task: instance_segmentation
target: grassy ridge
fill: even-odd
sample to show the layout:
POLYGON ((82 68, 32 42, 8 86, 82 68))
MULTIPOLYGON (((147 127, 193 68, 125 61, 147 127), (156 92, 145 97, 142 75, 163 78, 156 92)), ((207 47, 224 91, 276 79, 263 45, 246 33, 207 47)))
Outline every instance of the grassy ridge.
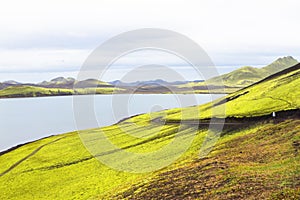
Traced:
MULTIPOLYGON (((97 161, 85 148, 76 132, 51 137, 31 143, 0 156, 0 199, 59 199, 116 198, 170 198, 179 197, 186 198, 191 197, 214 198, 254 198, 258 196, 262 198, 298 198, 300 194, 299 159, 300 133, 299 116, 293 116, 278 121, 266 120, 252 124, 246 124, 239 128, 229 128, 224 130, 220 139, 211 153, 203 159, 199 159, 199 150, 207 134, 207 129, 187 124, 166 124, 162 126, 152 121, 156 120, 178 121, 179 119, 190 120, 210 118, 213 114, 218 117, 222 116, 222 105, 226 106, 226 116, 245 117, 265 115, 273 111, 294 109, 300 107, 298 86, 300 82, 300 64, 291 70, 252 86, 205 105, 183 109, 174 109, 156 113, 140 115, 111 126, 98 129, 87 130, 80 133, 80 137, 88 136, 91 143, 99 141, 100 130, 116 145, 130 152, 141 153, 157 151, 173 141, 176 132, 182 142, 192 139, 192 143, 182 156, 174 163, 158 171, 146 173, 130 173, 114 170, 97 161), (212 111, 213 104, 217 108, 212 111)), ((98 154, 114 160, 115 164, 129 166, 134 161, 125 157, 118 157, 116 152, 111 152, 104 148, 105 154, 98 154)), ((160 164, 170 152, 165 152, 160 159, 152 160, 152 164, 160 164)), ((181 147, 179 143, 176 149, 169 149, 175 151, 181 147)))

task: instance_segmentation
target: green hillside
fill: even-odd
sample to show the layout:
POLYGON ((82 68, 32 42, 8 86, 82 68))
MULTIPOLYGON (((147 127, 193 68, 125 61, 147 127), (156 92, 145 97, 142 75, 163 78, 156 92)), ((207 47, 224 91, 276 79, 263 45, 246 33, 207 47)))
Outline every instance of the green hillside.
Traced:
POLYGON ((216 100, 213 102, 200 106, 196 109, 192 107, 184 109, 180 112, 176 112, 176 110, 169 111, 169 115, 166 117, 170 120, 180 120, 183 112, 186 119, 194 119, 199 117, 197 114, 200 113, 200 119, 211 118, 212 112, 212 107, 214 107, 214 116, 221 117, 223 116, 223 106, 225 106, 226 112, 226 117, 232 117, 230 116, 241 117, 245 116, 249 117, 262 115, 281 110, 295 109, 300 107, 300 91, 298 87, 300 83, 300 73, 299 64, 294 66, 276 74, 259 82, 260 83, 245 88, 234 93, 230 94, 223 98, 216 100))
POLYGON ((287 57, 283 57, 278 59, 272 63, 266 66, 261 68, 257 68, 248 66, 243 67, 227 74, 226 74, 207 80, 206 84, 210 84, 221 83, 222 80, 225 86, 230 86, 245 87, 271 75, 285 69, 290 67, 298 63, 299 62, 292 57, 290 56, 287 57))
POLYGON ((190 83, 183 85, 179 85, 180 89, 186 87, 186 88, 193 87, 197 91, 198 89, 207 85, 216 86, 224 84, 226 93, 231 93, 245 87, 255 83, 267 77, 280 71, 290 67, 298 63, 298 61, 290 56, 280 58, 265 67, 259 68, 249 66, 245 66, 226 74, 225 74, 209 79, 205 82, 200 82, 190 83))
MULTIPOLYGON (((123 198, 132 199, 186 199, 190 198, 217 199, 300 199, 300 131, 299 102, 300 64, 270 77, 256 84, 208 104, 182 109, 175 109, 148 114, 138 115, 111 126, 83 131, 79 134, 75 132, 50 137, 24 145, 18 148, 0 155, 0 199, 119 199, 123 198), (102 136, 102 132, 112 143, 128 152, 142 153, 157 152, 167 145, 177 141, 176 145, 167 151, 163 151, 159 158, 145 161, 120 156, 119 151, 110 151, 109 147, 98 149, 89 149, 100 158, 111 159, 112 164, 131 168, 135 162, 146 168, 155 166, 168 161, 169 156, 183 149, 185 144, 191 140, 190 146, 183 155, 170 165, 157 171, 142 173, 132 173, 114 170, 101 163, 89 153, 80 140, 87 138, 85 145, 98 143, 102 136), (210 154, 199 158, 199 151, 203 141, 213 141, 215 135, 210 134, 205 126, 196 126, 191 123, 185 123, 178 125, 181 119, 186 122, 204 121, 212 117, 224 117, 223 105, 226 109, 225 116, 235 120, 241 124, 236 126, 226 125, 220 137, 210 154), (269 117, 271 112, 292 110, 274 120, 269 117)), ((205 150, 210 148, 209 142, 205 146, 205 150)))

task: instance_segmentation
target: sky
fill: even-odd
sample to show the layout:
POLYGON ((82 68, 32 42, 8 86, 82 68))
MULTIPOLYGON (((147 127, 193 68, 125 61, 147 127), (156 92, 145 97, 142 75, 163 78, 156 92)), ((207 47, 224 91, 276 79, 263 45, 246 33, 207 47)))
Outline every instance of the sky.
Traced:
MULTIPOLYGON (((0 81, 11 79, 24 82, 37 82, 50 79, 59 76, 71 76, 76 77, 78 71, 92 51, 107 40, 121 33, 142 28, 157 28, 175 31, 186 36, 200 45, 208 54, 221 73, 227 72, 235 68, 246 65, 257 66, 262 66, 272 62, 279 57, 290 55, 300 61, 300 29, 299 25, 300 13, 298 9, 300 5, 300 1, 296 0, 225 0, 134 0, 62 1, 64 0, 40 1, 29 0, 23 1, 10 0, 1 3, 0 10, 0 81)), ((177 66, 180 72, 186 74, 187 79, 197 79, 187 64, 173 57, 156 52, 139 52, 116 61, 117 69, 111 70, 111 74, 107 76, 105 81, 117 79, 126 73, 128 67, 143 65, 151 63, 177 66)))

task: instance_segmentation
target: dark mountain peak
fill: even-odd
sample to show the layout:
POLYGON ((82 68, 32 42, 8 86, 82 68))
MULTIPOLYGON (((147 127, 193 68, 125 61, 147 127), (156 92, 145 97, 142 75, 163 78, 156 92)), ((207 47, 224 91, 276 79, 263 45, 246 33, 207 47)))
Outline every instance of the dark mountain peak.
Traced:
POLYGON ((44 81, 40 83, 36 84, 38 85, 48 87, 57 87, 68 88, 72 87, 75 82, 75 79, 70 77, 66 78, 62 77, 59 77, 55 78, 49 81, 44 81))
POLYGON ((291 56, 287 56, 279 58, 270 64, 262 68, 269 73, 268 76, 271 73, 276 73, 280 71, 290 67, 299 63, 298 61, 291 56))
POLYGON ((282 63, 282 62, 289 63, 298 63, 298 60, 297 60, 291 56, 283 56, 285 57, 281 57, 277 59, 272 63, 271 64, 279 62, 282 63))
MULTIPOLYGON (((123 82, 119 80, 117 80, 110 82, 109 83, 116 86, 126 86, 126 87, 130 86, 134 87, 139 86, 153 86, 168 85, 172 85, 185 84, 193 81, 177 81, 171 82, 161 79, 156 79, 154 80, 146 80, 142 81, 128 82, 123 82)), ((196 80, 196 82, 203 82, 203 80, 196 80)))
POLYGON ((3 84, 6 84, 15 85, 22 84, 18 82, 13 80, 7 80, 9 81, 4 81, 3 84))
POLYGON ((58 77, 53 79, 49 80, 52 82, 64 81, 66 79, 63 77, 58 77))
POLYGON ((111 82, 108 82, 113 85, 123 84, 123 82, 119 80, 115 80, 111 82))
POLYGON ((278 58, 275 62, 278 61, 297 61, 298 62, 296 59, 291 56, 286 56, 278 58))
POLYGON ((58 77, 53 79, 52 78, 51 82, 64 82, 75 81, 75 79, 70 77, 66 78, 62 77, 58 77))

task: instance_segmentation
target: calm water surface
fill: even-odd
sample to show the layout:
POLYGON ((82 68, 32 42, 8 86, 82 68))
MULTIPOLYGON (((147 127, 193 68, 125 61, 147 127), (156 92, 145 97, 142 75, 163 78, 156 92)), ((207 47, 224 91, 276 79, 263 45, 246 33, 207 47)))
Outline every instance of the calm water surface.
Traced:
MULTIPOLYGON (((74 131, 77 129, 73 113, 73 96, 65 96, 63 97, 22 98, 12 99, 0 99, 0 151, 21 143, 27 142, 42 138, 50 135, 74 131)), ((165 109, 190 106, 209 102, 214 97, 210 95, 188 95, 148 94, 136 94, 127 99, 124 94, 117 97, 118 101, 114 101, 115 95, 98 95, 94 96, 94 103, 95 113, 98 123, 96 124, 89 124, 86 128, 92 128, 110 125, 113 124, 126 117, 138 114, 165 109), (119 107, 123 112, 116 113, 119 107), (122 97, 125 100, 122 103, 122 97), (126 108, 126 112, 124 112, 124 107, 126 108)))

